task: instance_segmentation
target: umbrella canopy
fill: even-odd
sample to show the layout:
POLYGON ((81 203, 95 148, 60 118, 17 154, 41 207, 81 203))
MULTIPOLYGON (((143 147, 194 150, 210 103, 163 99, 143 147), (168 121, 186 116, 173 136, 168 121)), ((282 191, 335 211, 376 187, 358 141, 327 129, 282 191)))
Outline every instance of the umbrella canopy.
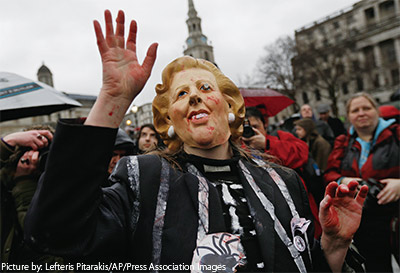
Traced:
POLYGON ((39 115, 46 115, 58 111, 67 109, 73 107, 82 106, 79 102, 70 98, 62 92, 58 91, 52 87, 41 82, 36 82, 13 73, 4 72, 0 72, 0 121, 4 121, 39 115))
POLYGON ((249 107, 253 106, 258 108, 264 116, 270 117, 274 116, 281 111, 290 105, 294 103, 294 101, 286 96, 278 92, 268 88, 261 88, 257 89, 249 88, 239 88, 240 91, 244 99, 246 107, 249 107))

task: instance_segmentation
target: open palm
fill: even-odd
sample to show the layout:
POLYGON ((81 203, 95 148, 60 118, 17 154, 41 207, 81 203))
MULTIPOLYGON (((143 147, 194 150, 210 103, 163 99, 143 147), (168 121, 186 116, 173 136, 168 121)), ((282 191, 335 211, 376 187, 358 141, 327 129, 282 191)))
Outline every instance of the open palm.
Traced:
POLYGON ((125 15, 123 11, 119 11, 117 19, 117 24, 115 34, 113 28, 112 17, 110 11, 106 9, 105 14, 105 19, 106 37, 104 38, 100 25, 98 21, 94 21, 94 27, 97 39, 98 48, 101 56, 103 68, 103 85, 102 90, 106 92, 101 95, 106 95, 118 100, 125 105, 129 106, 132 101, 143 88, 151 73, 156 57, 157 44, 153 43, 149 48, 142 65, 138 61, 136 53, 136 41, 137 25, 135 21, 131 22, 127 40, 125 45, 124 28, 125 15))

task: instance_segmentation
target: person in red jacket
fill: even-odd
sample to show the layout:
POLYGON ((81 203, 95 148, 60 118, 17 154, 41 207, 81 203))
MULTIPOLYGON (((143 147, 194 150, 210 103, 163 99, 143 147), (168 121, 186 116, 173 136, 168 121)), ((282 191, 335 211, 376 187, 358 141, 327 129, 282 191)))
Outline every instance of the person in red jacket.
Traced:
POLYGON ((347 184, 352 180, 364 181, 369 187, 369 193, 364 208, 361 225, 354 238, 356 245, 361 253, 366 259, 366 272, 392 272, 390 245, 390 220, 398 214, 400 191, 399 141, 400 129, 399 124, 393 120, 385 120, 379 117, 379 112, 376 101, 367 93, 357 93, 347 102, 347 115, 351 125, 348 134, 337 137, 335 143, 334 148, 328 160, 328 165, 324 176, 325 182, 336 181, 343 184, 347 184))
POLYGON ((265 120, 261 112, 255 107, 246 107, 246 115, 255 133, 255 135, 249 138, 241 138, 251 148, 267 153, 276 157, 280 160, 281 165, 294 169, 300 168, 307 163, 308 157, 308 145, 290 133, 279 130, 277 132, 277 136, 269 135, 265 129, 268 125, 268 121, 265 120))

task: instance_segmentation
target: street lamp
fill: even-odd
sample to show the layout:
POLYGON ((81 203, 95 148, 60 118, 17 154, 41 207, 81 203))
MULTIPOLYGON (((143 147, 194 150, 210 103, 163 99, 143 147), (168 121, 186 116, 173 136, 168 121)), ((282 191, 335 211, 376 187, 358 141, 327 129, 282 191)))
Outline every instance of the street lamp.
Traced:
POLYGON ((131 112, 135 114, 138 110, 138 106, 134 105, 131 107, 131 112))

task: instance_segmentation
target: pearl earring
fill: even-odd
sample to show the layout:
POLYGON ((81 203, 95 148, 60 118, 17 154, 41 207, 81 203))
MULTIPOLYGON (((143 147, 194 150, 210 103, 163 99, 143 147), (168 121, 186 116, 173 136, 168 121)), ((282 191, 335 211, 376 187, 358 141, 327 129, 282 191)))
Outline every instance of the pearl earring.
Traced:
POLYGON ((172 126, 170 126, 167 133, 170 138, 173 138, 175 135, 174 127, 172 126))
POLYGON ((229 124, 233 123, 235 120, 235 115, 233 113, 229 113, 228 116, 228 118, 229 124))

